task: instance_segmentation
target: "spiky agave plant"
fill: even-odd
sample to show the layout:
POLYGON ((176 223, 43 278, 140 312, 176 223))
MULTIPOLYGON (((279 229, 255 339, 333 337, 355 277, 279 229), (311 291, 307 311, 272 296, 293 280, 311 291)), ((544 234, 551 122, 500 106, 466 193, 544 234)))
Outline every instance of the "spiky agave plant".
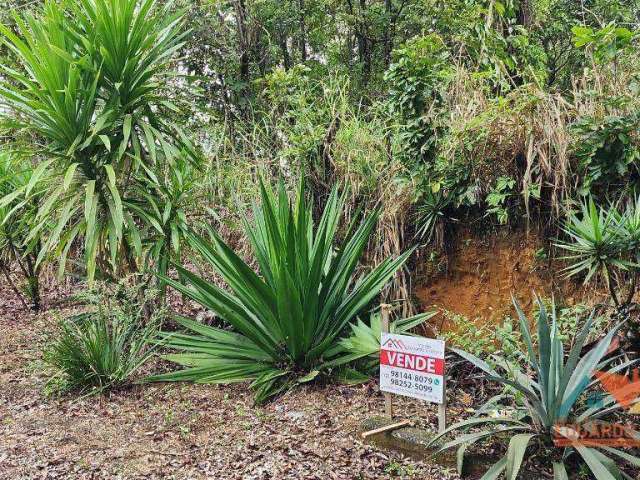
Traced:
POLYGON ((354 273, 380 213, 374 211, 359 225, 353 223, 348 229, 342 245, 335 249, 334 244, 346 197, 333 188, 317 227, 313 223, 311 204, 305 201, 304 188, 301 182, 294 204, 290 201, 281 181, 277 193, 261 184, 261 206, 253 206, 254 222, 244 226, 260 271, 258 275, 213 231, 211 242, 190 232, 188 239, 190 246, 205 259, 227 283, 230 293, 179 266, 178 270, 186 284, 162 277, 168 284, 212 311, 233 327, 233 332, 201 324, 186 318, 178 318, 178 322, 191 333, 166 333, 161 339, 166 346, 181 351, 165 357, 187 368, 151 378, 156 381, 174 381, 187 380, 205 383, 227 383, 251 380, 256 393, 256 402, 260 402, 298 383, 310 381, 340 353, 332 348, 346 334, 347 326, 371 301, 406 260, 410 251, 394 259, 387 259, 367 274, 356 280, 354 273))
POLYGON ((455 202, 458 192, 452 191, 447 193, 442 190, 434 192, 429 188, 425 190, 424 194, 416 208, 416 219, 415 226, 416 230, 415 237, 427 243, 431 242, 435 233, 439 231, 436 242, 442 244, 444 226, 447 220, 451 220, 450 214, 455 202))
POLYGON ((520 327, 527 351, 518 363, 494 355, 495 369, 483 360, 461 350, 453 350, 489 375, 490 379, 506 387, 508 392, 491 400, 480 411, 495 410, 510 411, 512 415, 479 416, 455 424, 433 439, 434 443, 450 433, 466 432, 445 443, 441 449, 458 448, 458 470, 462 470, 465 451, 470 445, 494 436, 510 436, 507 453, 486 472, 482 480, 497 479, 504 473, 506 479, 516 480, 524 461, 527 448, 536 443, 548 453, 540 458, 553 470, 554 480, 568 480, 567 464, 579 456, 597 480, 611 480, 629 478, 616 463, 616 460, 640 466, 640 459, 619 449, 607 446, 597 447, 582 445, 578 441, 567 447, 556 447, 553 441, 554 435, 562 434, 565 425, 582 425, 586 428, 602 420, 621 407, 610 394, 592 406, 578 402, 580 396, 598 381, 591 378, 595 372, 609 367, 608 374, 619 372, 630 366, 632 361, 611 367, 611 360, 603 360, 618 328, 614 328, 585 355, 581 355, 593 323, 593 315, 587 320, 565 357, 565 350, 558 334, 554 307, 550 319, 542 301, 538 298, 537 344, 535 346, 527 318, 515 300, 514 305, 518 314, 520 327), (499 406, 496 400, 511 397, 511 406, 499 406))
POLYGON ((617 282, 618 274, 634 270, 638 267, 631 261, 628 254, 634 250, 634 246, 627 237, 625 226, 628 213, 622 213, 618 211, 617 205, 612 205, 607 208, 599 208, 591 198, 582 205, 580 215, 570 214, 562 227, 568 238, 566 241, 559 240, 554 244, 568 254, 562 258, 570 263, 563 271, 567 276, 584 275, 585 284, 600 272, 617 308, 621 304, 620 293, 622 285, 617 282))
MULTIPOLYGON (((337 357, 328 365, 338 366, 358 360, 363 359, 367 360, 365 367, 374 368, 379 365, 379 353, 380 349, 382 317, 380 312, 375 312, 370 315, 368 323, 360 319, 355 323, 350 324, 350 335, 343 338, 327 353, 327 357, 337 357)), ((389 333, 410 335, 412 330, 421 325, 438 313, 434 311, 419 314, 406 318, 401 318, 389 323, 389 333)))

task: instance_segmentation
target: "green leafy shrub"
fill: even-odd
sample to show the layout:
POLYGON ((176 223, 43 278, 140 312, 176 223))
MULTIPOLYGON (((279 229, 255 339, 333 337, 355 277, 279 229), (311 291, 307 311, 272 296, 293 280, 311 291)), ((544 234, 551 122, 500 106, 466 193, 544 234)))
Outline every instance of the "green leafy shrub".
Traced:
POLYGON ((522 346, 522 342, 518 331, 513 329, 513 322, 511 318, 505 318, 502 323, 480 325, 477 320, 471 320, 465 316, 448 311, 442 311, 448 322, 446 330, 440 334, 446 340, 448 345, 467 352, 479 357, 487 358, 487 362, 491 362, 489 355, 499 353, 510 359, 517 359, 522 346))
POLYGON ((376 211, 358 225, 352 223, 340 248, 333 247, 346 195, 338 195, 337 187, 333 189, 317 226, 313 223, 311 203, 305 202, 303 184, 299 187, 295 204, 291 203, 281 182, 277 194, 261 185, 262 204, 253 208, 254 223, 245 223, 245 232, 250 241, 260 274, 256 273, 226 245, 218 235, 212 232, 212 242, 191 233, 188 237, 190 246, 203 257, 227 283, 231 294, 181 267, 176 267, 185 280, 185 284, 163 277, 170 286, 214 312, 234 328, 233 332, 209 326, 184 318, 176 320, 191 333, 163 334, 162 344, 181 352, 165 356, 186 369, 152 377, 156 381, 177 381, 184 380, 208 383, 227 383, 251 380, 256 393, 256 401, 260 402, 296 384, 310 381, 329 365, 327 355, 344 335, 349 323, 376 297, 387 282, 408 258, 408 252, 395 259, 387 259, 369 273, 355 280, 354 274, 378 217, 376 211))
POLYGON ((390 112, 399 119, 398 142, 402 149, 400 153, 406 165, 412 170, 421 169, 423 161, 432 161, 435 154, 438 136, 442 133, 444 126, 440 115, 444 106, 443 92, 452 70, 449 60, 449 54, 441 37, 436 34, 413 38, 394 52, 394 61, 385 74, 385 80, 389 85, 389 94, 388 105, 390 112))
MULTIPOLYGON (((357 322, 350 325, 351 331, 351 335, 341 339, 336 347, 328 352, 327 357, 329 358, 334 357, 339 354, 346 354, 337 361, 332 362, 332 366, 349 363, 363 358, 369 361, 366 364, 368 370, 378 365, 381 340, 381 331, 382 317, 379 311, 370 315, 368 324, 360 319, 357 322)), ((411 334, 411 331, 436 315, 436 312, 427 312, 406 318, 402 318, 389 322, 389 332, 397 334, 411 334)))
POLYGON ((515 195, 513 191, 516 183, 513 178, 501 176, 497 179, 496 184, 488 194, 486 198, 488 215, 495 215, 500 225, 504 225, 508 223, 509 219, 509 199, 515 195))
MULTIPOLYGON (((263 120, 266 125, 268 136, 274 135, 280 140, 273 145, 278 151, 281 163, 286 163, 288 168, 300 165, 323 174, 326 167, 321 154, 327 130, 331 128, 340 107, 345 100, 347 79, 341 76, 330 76, 323 81, 318 80, 317 76, 313 70, 305 65, 299 64, 289 70, 277 69, 263 78, 264 92, 264 105, 263 120)), ((265 155, 274 155, 273 151, 266 151, 265 155)), ((273 139, 264 140, 271 143, 273 139)))
POLYGON ((163 168, 172 168, 171 159, 184 152, 193 153, 186 138, 171 119, 177 109, 168 93, 169 63, 181 44, 181 13, 170 13, 169 6, 160 9, 154 0, 117 0, 108 2, 100 1, 65 2, 47 1, 35 17, 30 13, 15 17, 18 36, 9 28, 0 26, 3 41, 19 64, 17 69, 3 69, 6 79, 0 87, 0 111, 27 134, 35 135, 42 140, 34 158, 40 159, 28 184, 16 190, 0 201, 5 206, 18 196, 32 200, 35 192, 43 197, 27 240, 37 239, 42 242, 38 262, 48 255, 55 256, 63 271, 70 250, 77 244, 83 250, 86 275, 91 282, 97 269, 103 277, 137 269, 136 260, 140 255, 136 220, 126 200, 138 178, 135 174, 144 166, 162 164, 163 168))
POLYGON ((469 352, 475 355, 480 356, 495 352, 497 348, 496 342, 493 334, 488 328, 481 326, 475 321, 468 318, 466 316, 445 310, 442 313, 446 319, 447 323, 447 329, 440 334, 447 342, 447 346, 452 346, 469 352))
POLYGON ((557 318, 558 338, 570 346, 574 338, 574 334, 593 313, 591 330, 586 341, 591 342, 596 341, 600 336, 602 331, 607 331, 613 326, 611 318, 605 315, 598 315, 589 306, 582 304, 569 305, 558 308, 557 318))
POLYGON ((155 292, 144 285, 128 285, 126 280, 114 285, 99 284, 79 297, 88 309, 84 312, 67 317, 60 322, 60 330, 53 342, 44 352, 44 361, 56 370, 56 375, 50 383, 54 389, 62 392, 73 391, 90 394, 100 393, 106 390, 126 385, 145 362, 149 361, 155 350, 148 345, 156 338, 160 322, 164 316, 164 310, 154 309, 150 317, 149 312, 155 298, 155 292))
MULTIPOLYGON (((445 443, 441 449, 458 447, 458 469, 462 469, 466 449, 475 443, 493 437, 500 438, 506 435, 510 437, 506 455, 496 462, 485 474, 485 479, 495 479, 504 473, 508 479, 516 479, 526 458, 527 447, 535 444, 541 449, 537 459, 551 469, 556 480, 568 480, 568 471, 575 471, 581 459, 597 480, 611 480, 623 477, 622 462, 640 466, 640 459, 617 448, 583 446, 578 443, 569 447, 555 447, 553 443, 554 432, 558 434, 557 428, 567 424, 589 425, 605 419, 621 407, 610 394, 602 401, 590 406, 578 401, 582 394, 595 384, 590 380, 596 369, 603 371, 611 362, 603 360, 618 328, 613 328, 596 346, 585 355, 581 353, 591 329, 593 317, 588 320, 578 334, 572 347, 567 353, 558 335, 555 308, 550 318, 543 303, 538 298, 537 345, 533 339, 528 321, 518 304, 514 301, 526 350, 516 362, 494 355, 495 369, 479 358, 461 350, 452 350, 489 375, 489 379, 508 388, 504 394, 489 401, 481 411, 494 410, 507 413, 476 417, 456 423, 435 438, 434 442, 451 433, 474 429, 445 443), (506 398, 511 399, 511 404, 504 406, 497 403, 506 398), (477 431, 478 426, 487 428, 477 431)), ((609 369, 609 374, 622 370, 633 362, 627 362, 609 369)))
POLYGON ((595 63, 604 63, 613 61, 623 50, 632 46, 632 42, 634 38, 634 33, 627 28, 618 26, 615 22, 611 22, 599 29, 595 29, 589 26, 579 25, 572 27, 574 46, 586 49, 595 63))
POLYGON ((571 128, 577 139, 574 153, 578 161, 582 179, 581 192, 585 194, 602 191, 606 193, 615 189, 620 190, 628 185, 637 186, 640 181, 640 171, 637 164, 640 159, 640 140, 637 133, 640 126, 640 115, 634 113, 626 115, 611 115, 601 118, 585 117, 576 122, 571 128))
MULTIPOLYGON (((37 241, 29 240, 30 227, 36 214, 38 197, 34 195, 35 198, 31 201, 16 198, 0 206, 0 269, 6 280, 12 287, 23 303, 27 307, 21 291, 26 294, 35 310, 40 309, 40 293, 39 280, 40 270, 36 261, 37 241), (10 274, 11 267, 15 267, 24 281, 24 286, 20 290, 20 285, 16 285, 10 274)), ((7 196, 18 190, 25 188, 29 184, 34 173, 28 162, 15 158, 9 152, 0 152, 0 198, 7 196)))

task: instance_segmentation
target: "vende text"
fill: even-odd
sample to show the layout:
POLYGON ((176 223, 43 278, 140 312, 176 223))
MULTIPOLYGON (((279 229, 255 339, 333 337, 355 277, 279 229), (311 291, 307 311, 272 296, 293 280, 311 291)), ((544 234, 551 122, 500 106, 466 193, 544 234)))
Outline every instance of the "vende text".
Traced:
POLYGON ((380 362, 381 364, 430 374, 443 375, 444 371, 444 360, 421 355, 391 351, 382 349, 380 355, 380 362))

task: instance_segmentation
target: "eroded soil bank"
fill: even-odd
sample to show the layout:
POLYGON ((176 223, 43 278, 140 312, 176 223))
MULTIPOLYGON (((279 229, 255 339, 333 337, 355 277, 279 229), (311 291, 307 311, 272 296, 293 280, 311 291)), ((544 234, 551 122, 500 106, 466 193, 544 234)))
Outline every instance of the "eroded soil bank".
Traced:
POLYGON ((455 241, 448 256, 439 258, 435 261, 426 258, 421 261, 416 295, 424 309, 435 309, 440 313, 431 320, 431 329, 437 331, 445 331, 456 327, 445 311, 464 316, 469 321, 478 326, 501 323, 506 316, 514 315, 511 296, 515 296, 528 314, 533 306, 533 292, 545 298, 554 297, 557 304, 572 305, 578 302, 592 304, 603 297, 592 289, 587 290, 579 282, 564 278, 560 271, 561 262, 550 260, 543 241, 533 233, 505 231, 500 231, 489 235, 466 232, 462 232, 455 241))

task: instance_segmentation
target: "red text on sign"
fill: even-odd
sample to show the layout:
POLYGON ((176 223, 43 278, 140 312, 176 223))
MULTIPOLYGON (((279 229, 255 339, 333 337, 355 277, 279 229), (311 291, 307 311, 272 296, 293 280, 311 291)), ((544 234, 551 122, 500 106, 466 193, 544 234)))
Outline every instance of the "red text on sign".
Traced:
POLYGON ((444 375, 444 360, 427 356, 408 353, 404 353, 386 350, 382 349, 380 355, 380 364, 385 365, 436 375, 444 375))

